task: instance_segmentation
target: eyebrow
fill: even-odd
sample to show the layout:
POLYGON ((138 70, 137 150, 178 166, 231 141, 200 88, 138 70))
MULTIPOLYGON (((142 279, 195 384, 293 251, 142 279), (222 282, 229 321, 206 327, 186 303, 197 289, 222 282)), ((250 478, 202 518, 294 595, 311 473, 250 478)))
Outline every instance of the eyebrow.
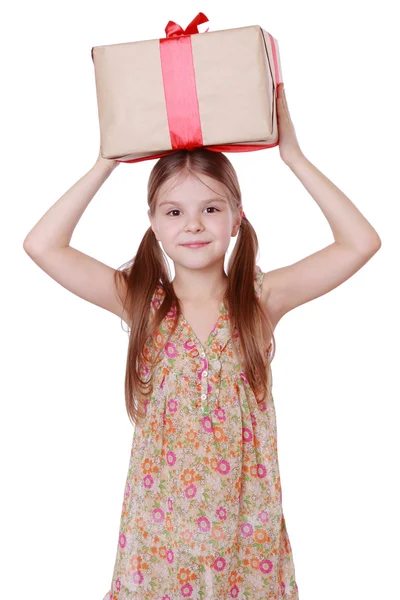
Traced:
MULTIPOLYGON (((212 201, 212 202, 216 202, 227 203, 227 202, 226 198, 210 198, 203 200, 202 203, 206 203, 212 201)), ((180 206, 182 204, 176 201, 170 201, 166 200, 168 201, 164 201, 159 204, 159 208, 163 206, 164 205, 176 205, 180 206)))

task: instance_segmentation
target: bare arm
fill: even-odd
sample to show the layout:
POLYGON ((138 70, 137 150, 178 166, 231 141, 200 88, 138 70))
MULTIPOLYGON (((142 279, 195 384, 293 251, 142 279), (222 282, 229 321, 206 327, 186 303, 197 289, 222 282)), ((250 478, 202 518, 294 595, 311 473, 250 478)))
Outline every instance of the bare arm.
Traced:
POLYGON ((23 247, 26 252, 39 267, 65 288, 84 299, 123 317, 121 303, 116 292, 114 280, 114 269, 91 257, 73 248, 69 245, 73 232, 83 213, 99 189, 119 163, 113 160, 103 159, 100 153, 93 167, 80 179, 60 198, 49 209, 28 234, 24 240, 23 247))
POLYGON ((290 310, 325 294, 342 284, 364 266, 381 247, 381 241, 377 232, 347 196, 322 173, 302 154, 287 164, 316 202, 328 221, 335 241, 331 244, 293 264, 265 273, 263 287, 268 299, 268 310, 275 315, 275 321, 279 319, 290 310))

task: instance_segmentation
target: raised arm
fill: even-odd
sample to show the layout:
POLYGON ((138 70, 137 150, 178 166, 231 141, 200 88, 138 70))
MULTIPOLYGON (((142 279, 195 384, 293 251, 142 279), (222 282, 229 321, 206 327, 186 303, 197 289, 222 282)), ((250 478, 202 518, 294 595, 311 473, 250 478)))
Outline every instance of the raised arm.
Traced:
MULTIPOLYGON (((70 246, 70 242, 73 232, 83 213, 99 189, 112 172, 120 163, 115 161, 102 158, 100 153, 93 167, 80 179, 60 198, 55 202, 27 235, 23 244, 23 248, 36 264, 58 283, 76 295, 123 318, 122 306, 118 296, 114 281, 114 269, 70 246)), ((121 289, 121 293, 123 298, 125 290, 121 289)))
POLYGON ((300 155, 287 164, 298 178, 316 202, 329 223, 335 242, 291 265, 273 270, 265 274, 263 281, 264 296, 268 298, 267 308, 276 322, 285 314, 295 308, 327 293, 342 284, 364 266, 381 247, 380 237, 374 228, 345 194, 304 156, 300 155))
POLYGON ((293 264, 265 273, 263 280, 263 294, 268 312, 276 324, 283 315, 295 308, 327 293, 337 287, 361 269, 381 247, 380 237, 374 228, 345 194, 304 156, 299 144, 289 111, 283 84, 279 83, 277 90, 277 114, 279 133, 279 149, 281 158, 290 168, 317 204, 329 223, 334 239, 333 243, 293 264))

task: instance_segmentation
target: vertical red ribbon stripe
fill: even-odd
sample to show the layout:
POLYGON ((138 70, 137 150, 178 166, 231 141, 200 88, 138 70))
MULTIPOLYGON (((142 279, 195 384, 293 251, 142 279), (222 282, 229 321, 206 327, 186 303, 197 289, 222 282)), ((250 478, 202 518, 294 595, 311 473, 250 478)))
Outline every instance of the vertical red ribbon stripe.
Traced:
POLYGON ((191 35, 182 35, 178 37, 160 38, 160 54, 165 100, 172 150, 183 148, 189 149, 202 146, 203 142, 197 93, 191 41, 191 35))

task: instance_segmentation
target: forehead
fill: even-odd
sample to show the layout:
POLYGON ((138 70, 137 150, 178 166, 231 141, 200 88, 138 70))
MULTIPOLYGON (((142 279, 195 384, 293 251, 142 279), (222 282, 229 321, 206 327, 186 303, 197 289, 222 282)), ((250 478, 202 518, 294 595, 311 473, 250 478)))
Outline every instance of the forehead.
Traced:
POLYGON ((167 202, 177 202, 183 204, 187 202, 201 202, 213 198, 219 198, 223 200, 228 198, 227 190, 224 185, 209 176, 202 174, 195 177, 189 174, 184 175, 186 176, 174 177, 163 183, 157 195, 157 202, 158 206, 167 202))

